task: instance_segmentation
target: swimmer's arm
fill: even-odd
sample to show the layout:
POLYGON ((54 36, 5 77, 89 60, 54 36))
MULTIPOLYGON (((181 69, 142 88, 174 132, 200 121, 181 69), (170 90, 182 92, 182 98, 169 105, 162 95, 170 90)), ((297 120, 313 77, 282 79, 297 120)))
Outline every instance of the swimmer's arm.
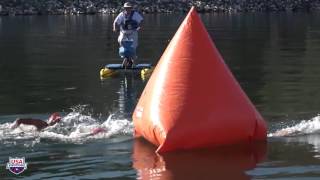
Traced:
POLYGON ((102 128, 98 127, 100 128, 96 128, 92 130, 92 131, 88 133, 84 133, 80 134, 80 137, 86 137, 93 136, 100 133, 105 133, 108 131, 106 129, 102 128))

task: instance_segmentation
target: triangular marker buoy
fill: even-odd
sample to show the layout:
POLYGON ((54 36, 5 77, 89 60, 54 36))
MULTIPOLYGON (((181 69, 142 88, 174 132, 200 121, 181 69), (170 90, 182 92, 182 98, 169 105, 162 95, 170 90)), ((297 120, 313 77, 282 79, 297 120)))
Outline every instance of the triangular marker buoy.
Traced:
POLYGON ((263 119, 235 79, 212 41, 194 7, 190 11, 181 25, 160 59, 141 96, 133 114, 133 119, 136 136, 142 136, 154 144, 158 146, 157 152, 164 152, 179 149, 187 149, 232 144, 244 142, 248 143, 254 140, 266 140, 266 125, 263 119))

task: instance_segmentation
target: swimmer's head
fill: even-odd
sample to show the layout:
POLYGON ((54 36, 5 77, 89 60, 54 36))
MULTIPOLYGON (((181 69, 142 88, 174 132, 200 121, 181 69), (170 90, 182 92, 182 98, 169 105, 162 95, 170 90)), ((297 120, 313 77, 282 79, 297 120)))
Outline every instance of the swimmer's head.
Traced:
POLYGON ((62 117, 59 115, 60 114, 56 112, 54 113, 49 117, 48 122, 49 125, 53 125, 61 121, 62 117))

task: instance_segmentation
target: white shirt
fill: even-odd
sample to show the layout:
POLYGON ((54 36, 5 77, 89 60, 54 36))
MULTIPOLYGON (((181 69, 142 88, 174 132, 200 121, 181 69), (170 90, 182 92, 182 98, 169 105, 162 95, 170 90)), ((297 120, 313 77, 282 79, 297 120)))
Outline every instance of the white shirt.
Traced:
MULTIPOLYGON (((125 20, 125 14, 126 13, 122 12, 115 18, 114 23, 114 24, 121 25, 125 20)), ((138 12, 134 11, 134 14, 133 14, 131 19, 134 20, 139 24, 142 22, 143 18, 138 12)), ((130 17, 130 14, 129 15, 130 17)))

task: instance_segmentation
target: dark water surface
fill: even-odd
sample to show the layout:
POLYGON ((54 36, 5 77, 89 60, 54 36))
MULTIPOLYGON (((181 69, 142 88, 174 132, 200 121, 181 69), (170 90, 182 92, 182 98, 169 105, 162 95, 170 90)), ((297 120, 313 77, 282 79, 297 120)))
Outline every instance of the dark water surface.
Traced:
MULTIPOLYGON (((1 179, 14 179, 20 177, 27 179, 106 179, 110 178, 125 179, 319 179, 320 175, 320 95, 320 27, 319 14, 296 13, 292 14, 223 14, 206 14, 201 16, 217 47, 242 87, 268 123, 268 143, 242 147, 238 146, 188 152, 170 153, 161 156, 154 153, 155 147, 143 141, 132 139, 133 126, 131 119, 131 114, 146 83, 137 73, 123 73, 103 81, 99 80, 99 71, 105 64, 120 62, 117 52, 117 35, 111 31, 113 16, 34 16, 0 17, 0 175, 1 179), (10 130, 11 123, 18 117, 31 117, 45 119, 55 110, 64 115, 63 122, 40 133, 29 127, 24 126, 15 130, 10 130), (28 167, 21 175, 14 175, 4 168, 10 157, 25 157, 28 167), (81 133, 86 133, 96 126, 104 126, 109 132, 93 137, 82 137, 81 133)), ((140 41, 138 53, 140 62, 150 62, 155 64, 170 41, 185 15, 146 15, 144 28, 140 35, 140 41)))

